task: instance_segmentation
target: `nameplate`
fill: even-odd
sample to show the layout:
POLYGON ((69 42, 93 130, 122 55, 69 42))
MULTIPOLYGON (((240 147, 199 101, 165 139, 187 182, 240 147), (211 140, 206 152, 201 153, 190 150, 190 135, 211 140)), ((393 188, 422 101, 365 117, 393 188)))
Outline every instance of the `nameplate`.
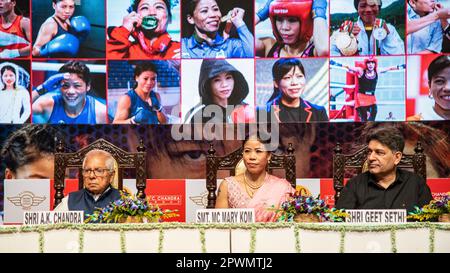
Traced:
POLYGON ((201 209, 196 211, 196 223, 255 223, 255 214, 254 209, 201 209))
POLYGON ((29 212, 24 212, 23 217, 23 225, 43 225, 63 223, 78 224, 84 224, 84 211, 27 211, 29 212))
POLYGON ((371 210, 344 210, 350 215, 346 219, 346 223, 406 223, 407 218, 407 214, 406 210, 402 209, 382 210, 373 209, 371 210))

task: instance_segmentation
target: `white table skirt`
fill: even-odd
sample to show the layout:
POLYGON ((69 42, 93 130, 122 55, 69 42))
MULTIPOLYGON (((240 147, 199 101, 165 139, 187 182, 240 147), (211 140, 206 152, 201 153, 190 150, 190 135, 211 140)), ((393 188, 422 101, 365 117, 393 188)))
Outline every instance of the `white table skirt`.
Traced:
POLYGON ((165 252, 199 253, 204 252, 211 253, 218 252, 222 253, 275 252, 293 253, 298 252, 334 253, 345 252, 418 252, 422 253, 435 252, 450 252, 450 224, 444 223, 411 223, 396 225, 353 225, 341 223, 330 224, 322 223, 295 224, 291 223, 251 224, 209 224, 162 223, 160 224, 98 224, 76 225, 65 224, 41 226, 0 226, 0 252, 12 253, 17 252, 125 252, 146 252, 150 253, 165 252))

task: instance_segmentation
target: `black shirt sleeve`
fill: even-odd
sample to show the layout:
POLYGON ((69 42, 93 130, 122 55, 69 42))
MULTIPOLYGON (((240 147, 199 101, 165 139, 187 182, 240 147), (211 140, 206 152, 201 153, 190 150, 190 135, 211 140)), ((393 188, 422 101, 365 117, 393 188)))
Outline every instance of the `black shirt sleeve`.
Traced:
POLYGON ((419 189, 418 206, 421 207, 422 207, 427 204, 433 199, 432 196, 431 191, 429 187, 424 180, 424 179, 421 178, 419 182, 419 189))
POLYGON ((356 179, 350 179, 344 187, 341 192, 340 198, 336 201, 335 207, 338 209, 355 209, 357 205, 356 190, 356 185, 357 181, 354 180, 356 179))

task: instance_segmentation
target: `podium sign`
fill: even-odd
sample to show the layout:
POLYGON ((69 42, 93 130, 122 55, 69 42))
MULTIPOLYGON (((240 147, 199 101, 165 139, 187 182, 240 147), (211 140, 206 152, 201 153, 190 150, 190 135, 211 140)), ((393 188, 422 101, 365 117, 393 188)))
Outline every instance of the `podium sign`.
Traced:
POLYGON ((23 213, 23 225, 43 225, 63 223, 80 224, 84 224, 84 211, 27 211, 23 213))
POLYGON ((383 223, 406 223, 407 217, 407 213, 405 209, 394 209, 380 210, 376 209, 366 210, 360 209, 362 210, 358 210, 350 209, 352 210, 346 210, 350 217, 346 217, 346 223, 362 223, 367 224, 374 223, 378 224, 383 223))
POLYGON ((255 223, 255 213, 254 209, 249 209, 201 209, 196 211, 196 223, 255 223))

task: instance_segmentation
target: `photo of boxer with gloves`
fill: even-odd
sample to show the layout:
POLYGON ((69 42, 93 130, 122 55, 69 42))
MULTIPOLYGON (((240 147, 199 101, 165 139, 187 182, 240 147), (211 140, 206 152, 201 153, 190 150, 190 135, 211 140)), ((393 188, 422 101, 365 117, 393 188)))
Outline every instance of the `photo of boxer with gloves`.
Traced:
POLYGON ((2 59, 15 58, 25 56, 29 56, 31 47, 30 41, 31 35, 30 19, 22 15, 18 15, 14 9, 18 9, 16 0, 0 0, 0 58, 2 59))
POLYGON ((131 5, 128 9, 129 14, 124 17, 122 26, 108 28, 107 53, 107 58, 118 59, 171 59, 180 57, 180 43, 173 40, 167 31, 168 25, 172 19, 172 14, 171 9, 173 8, 170 0, 132 0, 131 5))
POLYGON ((226 60, 205 60, 201 62, 200 73, 198 83, 200 102, 189 110, 185 116, 185 123, 204 123, 208 122, 219 123, 243 123, 254 122, 254 109, 243 100, 249 95, 250 89, 246 79, 243 74, 226 60))
MULTIPOLYGON (((375 55, 384 55, 405 54, 405 45, 395 26, 380 17, 381 9, 383 4, 381 0, 340 0, 331 2, 331 16, 333 21, 333 13, 340 15, 343 11, 341 7, 345 6, 345 13, 349 13, 353 18, 353 13, 348 12, 352 3, 358 15, 358 19, 350 18, 339 23, 340 27, 332 33, 330 40, 330 56, 337 56, 375 55)), ((404 4, 402 0, 384 0, 388 2, 387 7, 394 5, 396 5, 395 11, 399 14, 389 14, 395 19, 404 20, 404 4)))
MULTIPOLYGON (((256 14, 255 21, 258 25, 270 17, 273 34, 276 38, 268 37, 261 37, 256 40, 256 55, 262 57, 272 57, 276 58, 283 57, 304 57, 327 56, 329 52, 328 25, 327 26, 328 7, 327 0, 260 0, 256 2, 266 3, 256 14)), ((264 28, 259 32, 262 32, 264 28)))
POLYGON ((163 124, 167 123, 167 118, 162 110, 163 108, 158 97, 159 95, 153 90, 157 84, 157 70, 155 65, 149 62, 144 62, 137 65, 134 70, 134 78, 136 82, 134 88, 128 91, 125 95, 121 96, 118 102, 117 108, 113 123, 132 124, 163 124))
MULTIPOLYGON (((375 95, 380 74, 392 71, 404 70, 406 66, 405 64, 401 64, 393 66, 381 67, 378 64, 378 59, 372 56, 364 59, 362 65, 349 66, 334 60, 330 59, 330 66, 341 67, 345 69, 350 73, 354 75, 358 78, 358 82, 355 86, 355 95, 354 106, 359 116, 359 120, 363 122, 368 121, 375 121, 378 113, 378 108, 377 99, 375 95)), ((382 92, 389 91, 385 87, 382 92)), ((397 92, 405 92, 402 90, 397 90, 397 92)), ((383 104, 384 108, 389 105, 383 104)))
POLYGON ((32 55, 36 57, 66 58, 77 57, 80 48, 80 44, 84 42, 88 36, 91 28, 90 24, 86 17, 82 16, 78 16, 72 17, 75 10, 75 4, 74 0, 52 0, 52 6, 55 11, 51 17, 47 18, 40 28, 32 50, 32 55))
POLYGON ((91 79, 90 70, 86 64, 76 61, 69 61, 59 68, 58 73, 50 77, 43 83, 32 90, 32 103, 33 123, 70 124, 103 124, 107 123, 106 105, 93 96, 87 94, 91 89, 91 79))

